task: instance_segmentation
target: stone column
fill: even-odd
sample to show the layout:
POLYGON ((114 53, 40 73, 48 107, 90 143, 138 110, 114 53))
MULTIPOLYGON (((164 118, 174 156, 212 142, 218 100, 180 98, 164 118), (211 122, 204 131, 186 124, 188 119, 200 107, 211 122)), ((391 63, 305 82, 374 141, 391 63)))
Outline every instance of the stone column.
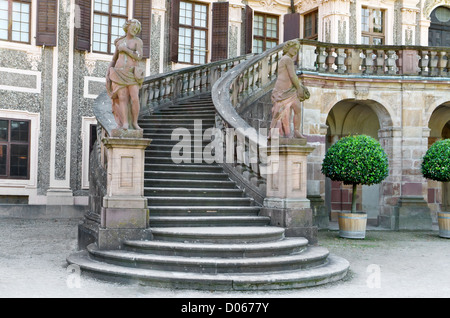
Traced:
POLYGON ((308 239, 311 245, 317 243, 317 227, 313 225, 312 211, 310 206, 310 202, 307 198, 307 157, 315 148, 306 144, 306 139, 288 138, 280 138, 278 147, 273 142, 274 146, 268 148, 267 153, 270 159, 270 168, 267 175, 266 197, 260 214, 271 217, 271 225, 283 227, 286 229, 285 235, 295 237, 304 237, 308 239))
POLYGON ((422 128, 422 131, 416 127, 415 132, 419 133, 423 136, 415 135, 411 132, 407 135, 404 128, 403 134, 402 157, 402 170, 401 193, 397 206, 394 209, 394 215, 396 222, 394 228, 398 230, 431 230, 432 226, 432 222, 429 208, 427 202, 427 182, 423 177, 421 171, 421 161, 427 149, 429 132, 429 128, 422 128))
POLYGON ((307 194, 307 197, 310 201, 313 217, 313 224, 319 228, 329 228, 329 220, 330 216, 327 210, 324 199, 325 195, 325 189, 326 177, 321 173, 322 164, 326 151, 326 138, 328 125, 315 125, 316 127, 310 124, 309 127, 309 134, 307 134, 307 140, 310 145, 315 147, 315 150, 309 155, 308 160, 307 194))
POLYGON ((109 137, 103 139, 103 143, 107 150, 107 193, 103 200, 101 215, 101 223, 99 229, 97 245, 101 249, 120 249, 123 241, 133 239, 143 239, 150 238, 150 231, 148 230, 149 216, 146 198, 144 196, 144 172, 145 150, 151 142, 151 139, 138 138, 134 137, 126 138, 120 137, 109 137))

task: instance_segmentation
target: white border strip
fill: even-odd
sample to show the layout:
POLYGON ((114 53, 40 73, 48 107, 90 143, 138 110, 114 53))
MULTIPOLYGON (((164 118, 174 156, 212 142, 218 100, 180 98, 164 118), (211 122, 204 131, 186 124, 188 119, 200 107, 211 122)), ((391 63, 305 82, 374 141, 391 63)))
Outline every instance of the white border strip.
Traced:
POLYGON ((0 67, 0 72, 4 72, 16 74, 21 74, 25 75, 34 76, 36 77, 36 87, 34 88, 6 85, 0 85, 0 90, 6 90, 19 92, 32 93, 36 93, 40 94, 41 92, 41 72, 39 71, 26 70, 0 67))
POLYGON ((84 80, 83 97, 86 98, 94 99, 98 97, 98 95, 89 93, 89 83, 90 81, 97 82, 101 83, 106 84, 106 78, 103 78, 86 76, 85 75, 84 80))

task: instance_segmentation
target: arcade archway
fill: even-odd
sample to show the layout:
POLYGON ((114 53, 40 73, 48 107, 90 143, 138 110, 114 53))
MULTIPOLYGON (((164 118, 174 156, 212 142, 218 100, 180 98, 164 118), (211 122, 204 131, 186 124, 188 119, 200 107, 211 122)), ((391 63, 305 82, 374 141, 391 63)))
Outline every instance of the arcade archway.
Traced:
MULTIPOLYGON (((428 142, 428 147, 438 140, 450 138, 450 101, 437 107, 433 112, 429 120, 430 136, 428 142)), ((432 211, 446 211, 450 209, 450 183, 444 183, 428 180, 428 203, 432 211)))
MULTIPOLYGON (((380 104, 371 100, 345 100, 339 102, 333 106, 328 115, 326 124, 328 128, 326 143, 326 150, 341 138, 349 135, 364 134, 379 140, 379 133, 380 129, 385 129, 392 126, 392 122, 389 114, 385 108, 380 104)), ((344 185, 340 182, 331 181, 328 177, 325 182, 325 203, 330 214, 330 220, 334 221, 337 220, 337 213, 341 211, 351 211, 351 187, 344 185)), ((380 212, 380 185, 364 186, 358 186, 358 198, 357 209, 368 213, 368 224, 378 225, 378 219, 380 212)))

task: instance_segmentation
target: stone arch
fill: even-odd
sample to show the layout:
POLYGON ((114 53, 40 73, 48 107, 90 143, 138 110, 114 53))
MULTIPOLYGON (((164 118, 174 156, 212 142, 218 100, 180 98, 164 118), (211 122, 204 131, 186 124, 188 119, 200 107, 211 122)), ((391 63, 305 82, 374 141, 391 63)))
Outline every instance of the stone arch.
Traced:
POLYGON ((450 1, 448 0, 426 0, 423 9, 423 14, 425 18, 430 19, 431 13, 437 8, 441 6, 447 7, 450 8, 450 1))
MULTIPOLYGON (((346 99, 338 102, 329 110, 327 117, 327 122, 328 130, 326 142, 326 149, 339 139, 350 134, 366 134, 380 141, 381 145, 392 145, 392 143, 386 143, 386 135, 381 132, 393 129, 393 121, 389 112, 383 105, 376 101, 368 99, 366 100, 346 99)), ((349 186, 345 186, 338 182, 333 182, 328 179, 325 184, 325 204, 330 214, 331 220, 336 220, 338 210, 345 211, 350 209, 351 197, 351 190, 349 186)), ((376 185, 372 186, 358 186, 359 196, 358 208, 368 213, 369 220, 374 226, 379 224, 380 207, 380 202, 384 202, 383 193, 381 185, 376 185)), ((387 147, 386 151, 391 159, 392 157, 392 147, 387 147)))
MULTIPOLYGON (((450 101, 442 104, 435 108, 430 117, 428 122, 428 126, 430 130, 430 135, 428 141, 428 147, 438 140, 450 138, 450 101)), ((428 181, 428 203, 432 212, 443 211, 448 211, 450 208, 450 184, 429 180, 428 181)))

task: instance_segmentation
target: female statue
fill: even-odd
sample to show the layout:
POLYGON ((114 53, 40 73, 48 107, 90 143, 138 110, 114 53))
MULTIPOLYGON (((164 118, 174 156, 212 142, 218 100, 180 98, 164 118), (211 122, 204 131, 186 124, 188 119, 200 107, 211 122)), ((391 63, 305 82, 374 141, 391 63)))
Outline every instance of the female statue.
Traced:
POLYGON ((112 60, 108 68, 106 79, 106 85, 108 94, 112 100, 112 110, 117 124, 117 128, 127 130, 130 126, 137 130, 142 130, 137 123, 140 109, 139 96, 139 90, 142 85, 144 78, 144 69, 138 65, 143 57, 143 43, 141 39, 135 36, 141 32, 141 25, 139 21, 135 19, 131 19, 126 22, 123 27, 126 35, 120 37, 115 40, 116 49, 112 60))

